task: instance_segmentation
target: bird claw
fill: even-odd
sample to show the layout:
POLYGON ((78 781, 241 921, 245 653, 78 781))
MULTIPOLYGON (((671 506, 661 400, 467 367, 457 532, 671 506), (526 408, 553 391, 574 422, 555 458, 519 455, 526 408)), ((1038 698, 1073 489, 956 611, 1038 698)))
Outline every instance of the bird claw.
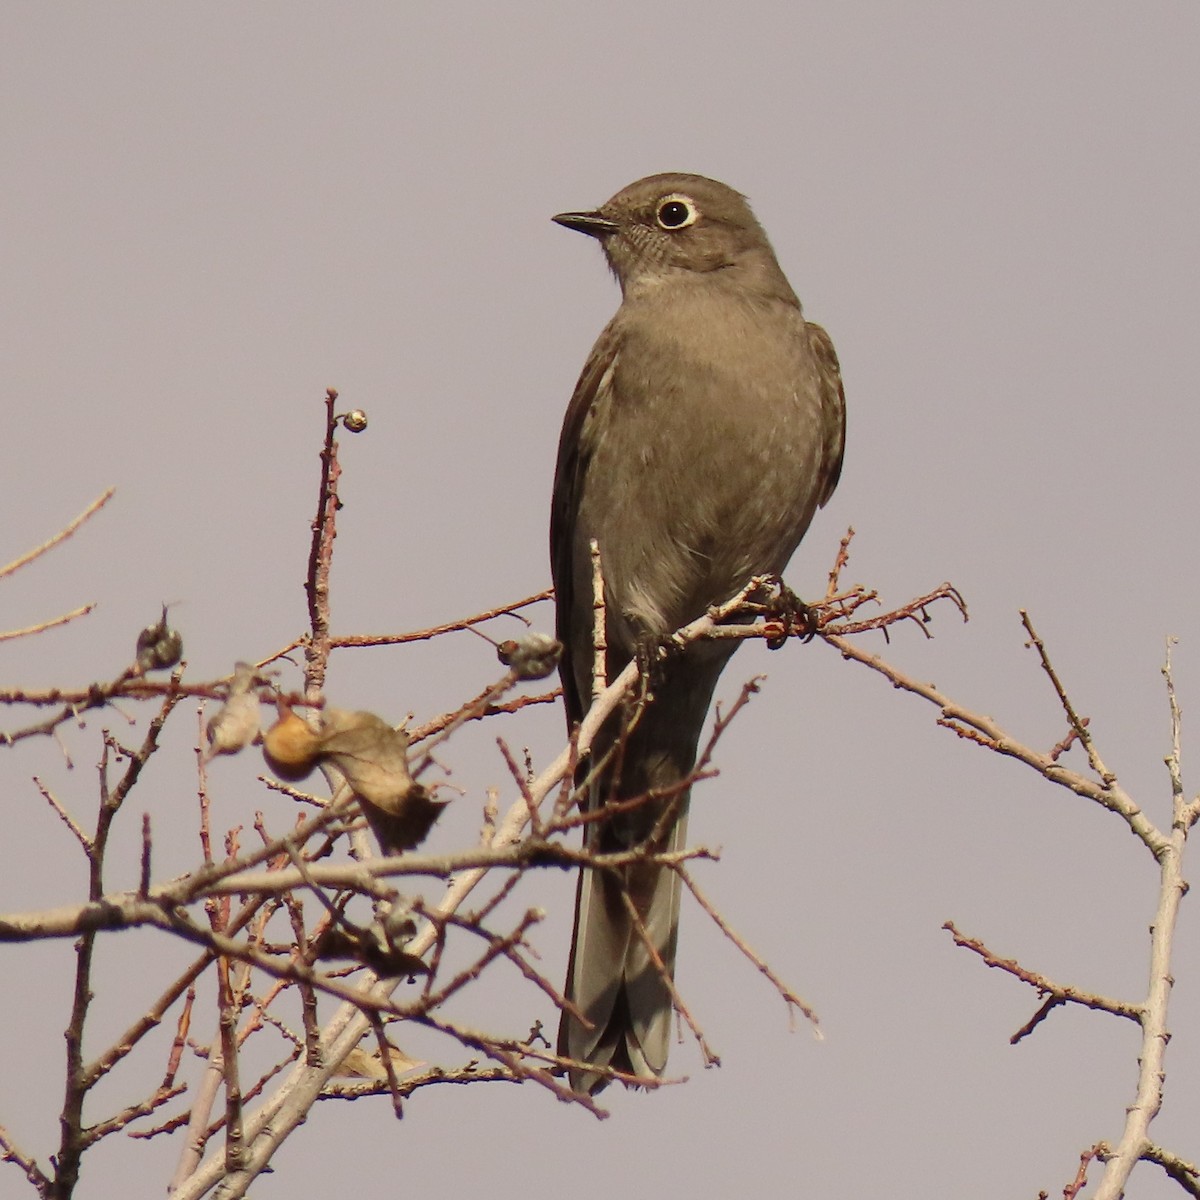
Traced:
POLYGON ((768 602, 766 609, 766 618, 769 623, 776 623, 781 627, 779 633, 773 633, 766 638, 767 648, 773 650, 780 649, 791 636, 799 636, 805 642, 811 641, 819 630, 819 620, 816 610, 808 605, 781 580, 777 592, 768 602))
POLYGON ((643 681, 648 698, 652 695, 655 685, 663 680, 666 663, 671 656, 679 652, 679 648, 668 638, 646 634, 636 640, 635 656, 640 676, 643 681))

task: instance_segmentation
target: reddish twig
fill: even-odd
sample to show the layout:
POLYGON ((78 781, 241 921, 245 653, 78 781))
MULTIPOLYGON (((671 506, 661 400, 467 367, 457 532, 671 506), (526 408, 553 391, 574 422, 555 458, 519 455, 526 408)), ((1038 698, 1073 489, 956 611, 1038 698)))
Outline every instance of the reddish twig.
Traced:
POLYGON ((1098 1143, 1080 1154, 1080 1163, 1074 1180, 1063 1189, 1064 1200, 1075 1200, 1087 1183, 1087 1169, 1092 1160, 1100 1156, 1104 1147, 1104 1143, 1098 1143))

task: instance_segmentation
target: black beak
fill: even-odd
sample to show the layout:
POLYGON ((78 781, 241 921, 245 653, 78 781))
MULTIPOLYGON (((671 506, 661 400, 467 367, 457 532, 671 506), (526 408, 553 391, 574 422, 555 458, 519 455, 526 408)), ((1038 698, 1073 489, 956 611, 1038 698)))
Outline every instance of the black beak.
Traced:
POLYGON ((596 238, 604 239, 618 230, 618 224, 596 212, 567 212, 556 215, 551 219, 556 223, 596 238))

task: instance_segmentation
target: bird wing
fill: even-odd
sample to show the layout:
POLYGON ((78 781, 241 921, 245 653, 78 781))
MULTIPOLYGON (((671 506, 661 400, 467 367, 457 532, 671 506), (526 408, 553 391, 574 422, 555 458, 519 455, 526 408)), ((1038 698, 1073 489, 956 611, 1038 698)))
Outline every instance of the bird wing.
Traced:
POLYGON ((823 327, 806 321, 810 348, 817 366, 820 392, 822 431, 825 445, 819 505, 823 507, 833 494, 841 474, 844 453, 846 410, 839 361, 831 339, 823 327))
MULTIPOLYGON (((602 402, 604 390, 610 388, 619 341, 614 319, 601 334, 585 364, 567 409, 560 438, 553 491, 550 527, 550 564, 556 596, 557 637, 566 647, 570 639, 570 622, 575 603, 573 592, 573 564, 575 521, 580 508, 582 487, 591 455, 591 444, 585 433, 588 420, 598 402, 602 402)), ((563 656, 561 675, 569 726, 581 720, 586 708, 585 700, 578 692, 569 652, 563 656)))

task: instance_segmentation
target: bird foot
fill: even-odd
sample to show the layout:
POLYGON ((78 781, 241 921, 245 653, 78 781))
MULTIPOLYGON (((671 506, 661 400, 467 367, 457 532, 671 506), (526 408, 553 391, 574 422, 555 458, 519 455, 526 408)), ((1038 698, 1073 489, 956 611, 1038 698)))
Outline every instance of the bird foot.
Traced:
POLYGON ((777 594, 770 599, 766 606, 766 621, 780 625, 779 633, 774 632, 766 638, 767 649, 778 650, 791 636, 799 636, 807 643, 819 632, 819 619, 815 609, 806 604, 793 590, 780 580, 777 594))

